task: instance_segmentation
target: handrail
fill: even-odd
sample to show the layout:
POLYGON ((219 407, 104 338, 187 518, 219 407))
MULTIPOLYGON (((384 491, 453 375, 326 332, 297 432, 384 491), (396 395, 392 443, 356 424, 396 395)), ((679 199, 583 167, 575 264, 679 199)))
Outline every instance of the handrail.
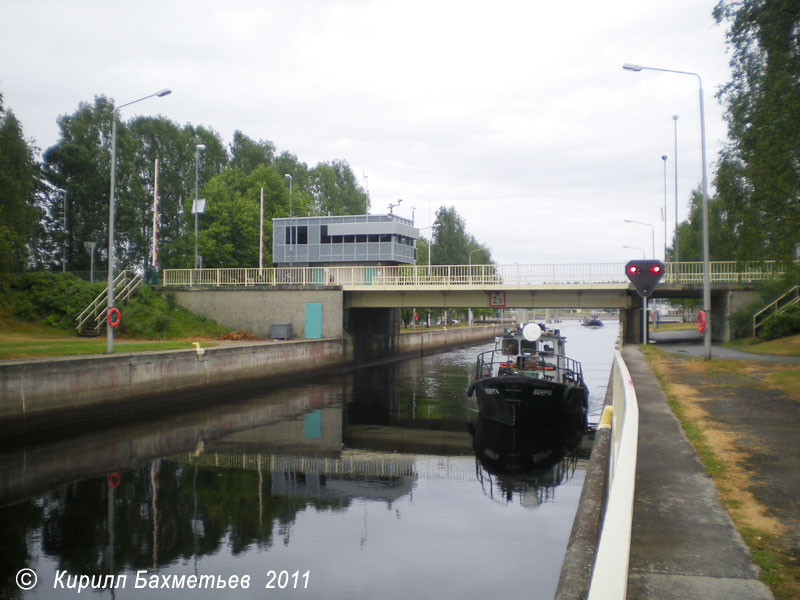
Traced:
MULTIPOLYGON (((94 326, 97 327, 101 326, 107 304, 107 288, 97 296, 80 314, 76 319, 77 323, 76 328, 78 332, 82 331, 90 320, 94 318, 94 326)), ((120 302, 124 302, 129 298, 142 282, 142 278, 134 274, 127 270, 122 270, 115 278, 113 283, 115 291, 115 295, 120 302)))
MULTIPOLYGON (((164 269, 163 286, 243 286, 264 285, 277 287, 292 285, 335 285, 350 290, 400 289, 430 287, 459 289, 472 288, 547 286, 569 286, 628 287, 623 263, 580 263, 575 264, 481 265, 433 265, 351 266, 194 269, 164 269)), ((739 263, 732 261, 711 262, 710 283, 750 283, 778 278, 784 275, 783 264, 774 261, 739 263)), ((700 284, 703 280, 703 262, 698 262, 667 263, 663 284, 700 284)))
MULTIPOLYGON (((607 598, 625 599, 627 586, 638 442, 639 413, 637 400, 631 377, 619 351, 615 351, 615 356, 612 368, 613 412, 611 419, 611 446, 609 452, 608 490, 606 508, 593 568, 588 600, 603 600, 607 598)), ((604 419, 599 427, 608 427, 604 419)))
POLYGON ((753 338, 757 333, 757 328, 761 326, 768 316, 781 311, 790 305, 800 303, 800 285, 797 285, 753 315, 753 338), (762 319, 758 318, 767 311, 771 312, 766 316, 762 319), (793 295, 793 297, 782 303, 783 300, 793 295))

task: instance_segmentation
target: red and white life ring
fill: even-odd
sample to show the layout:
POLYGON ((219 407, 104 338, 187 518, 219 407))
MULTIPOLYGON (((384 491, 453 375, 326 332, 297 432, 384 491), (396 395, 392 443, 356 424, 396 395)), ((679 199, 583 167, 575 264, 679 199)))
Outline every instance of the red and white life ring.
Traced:
POLYGON ((704 333, 706 329, 707 325, 707 320, 706 313, 702 310, 698 312, 697 319, 697 328, 700 333, 704 333))
POLYGON ((108 310, 107 317, 107 322, 110 327, 115 328, 120 324, 121 320, 121 313, 116 307, 112 307, 112 308, 108 310))

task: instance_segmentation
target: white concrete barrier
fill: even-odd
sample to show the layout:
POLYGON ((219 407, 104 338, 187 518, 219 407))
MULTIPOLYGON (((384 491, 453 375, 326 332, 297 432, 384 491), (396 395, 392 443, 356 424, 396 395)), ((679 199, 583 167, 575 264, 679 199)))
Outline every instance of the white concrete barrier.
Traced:
POLYGON ((600 427, 611 427, 612 432, 608 474, 607 501, 588 596, 589 600, 625 599, 626 595, 637 457, 639 412, 636 396, 631 377, 619 351, 616 350, 612 368, 613 414, 609 416, 604 412, 600 427))

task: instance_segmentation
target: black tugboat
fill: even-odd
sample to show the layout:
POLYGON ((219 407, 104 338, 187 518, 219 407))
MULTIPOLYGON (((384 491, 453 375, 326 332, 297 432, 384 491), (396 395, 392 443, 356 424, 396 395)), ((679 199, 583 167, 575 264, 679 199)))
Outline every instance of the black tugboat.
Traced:
POLYGON ((535 323, 530 323, 519 329, 513 330, 497 340, 496 348, 478 355, 474 377, 469 387, 468 395, 476 394, 479 416, 512 427, 528 427, 552 423, 573 422, 576 418, 585 424, 588 404, 588 390, 584 382, 580 363, 565 356, 564 352, 566 338, 560 335, 559 330, 549 330, 535 323))

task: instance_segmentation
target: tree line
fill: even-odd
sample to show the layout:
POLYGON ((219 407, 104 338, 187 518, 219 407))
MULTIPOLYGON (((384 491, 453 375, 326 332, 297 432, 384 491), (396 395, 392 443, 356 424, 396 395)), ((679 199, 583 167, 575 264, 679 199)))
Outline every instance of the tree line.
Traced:
MULTIPOLYGON (((196 165, 206 208, 197 244, 205 267, 258 265, 258 199, 263 186, 265 198, 265 264, 270 264, 271 218, 289 216, 289 192, 284 175, 291 174, 293 187, 292 208, 296 215, 363 214, 371 201, 346 162, 338 159, 310 167, 288 151, 279 152, 272 142, 252 139, 238 130, 227 149, 214 129, 189 124, 180 126, 162 117, 140 117, 118 124, 116 255, 122 266, 146 266, 152 259, 152 203, 156 157, 159 161, 159 265, 170 269, 193 266, 194 232, 191 213, 196 165)), ((800 8, 796 0, 720 0, 712 13, 717 22, 728 26, 727 40, 731 50, 732 79, 717 93, 725 107, 730 141, 721 152, 712 176, 715 192, 709 203, 711 260, 776 260, 788 264, 796 259, 800 237, 800 8)), ((25 140, 20 123, 4 105, 0 94, 0 272, 39 269, 87 270, 90 262, 83 242, 96 241, 99 265, 106 254, 112 101, 102 95, 59 118, 60 138, 37 162, 35 148, 25 140)), ((490 263, 491 254, 467 233, 456 210, 441 207, 430 240, 419 241, 418 263, 444 264, 490 263)), ((690 216, 680 224, 673 242, 682 260, 701 260, 701 193, 696 189, 689 196, 690 216)))
MULTIPOLYGON (((118 121, 116 137, 116 184, 115 255, 118 268, 145 268, 153 262, 153 202, 158 158, 158 208, 157 263, 162 268, 191 268, 194 263, 194 216, 192 212, 196 180, 200 197, 206 199, 206 211, 201 216, 197 246, 205 268, 258 266, 260 205, 261 189, 264 195, 264 265, 271 264, 272 218, 296 216, 363 214, 369 210, 370 198, 345 160, 324 161, 311 168, 290 151, 279 151, 271 141, 252 139, 237 129, 227 149, 218 133, 204 126, 179 125, 161 116, 118 121)), ((108 211, 113 100, 98 95, 92 103, 81 103, 74 113, 58 117, 59 140, 36 161, 37 149, 24 138, 22 126, 10 110, 6 110, 0 94, 0 273, 27 269, 85 271, 90 269, 90 257, 84 242, 95 242, 98 268, 106 264, 108 237, 108 211)), ((427 264, 430 246, 432 264, 455 264, 491 262, 490 252, 467 233, 465 224, 454 208, 439 208, 431 240, 419 240, 419 264, 427 264)))
MULTIPOLYGON (((798 258, 800 239, 800 4, 795 0, 720 0, 712 13, 718 24, 726 24, 732 77, 718 92, 717 97, 725 106, 729 143, 722 149, 713 178, 715 192, 709 203, 709 234, 711 260, 776 260, 788 265, 798 258)), ((679 226, 676 240, 681 260, 702 260, 701 225, 701 192, 695 189, 690 196, 690 217, 679 226)))

